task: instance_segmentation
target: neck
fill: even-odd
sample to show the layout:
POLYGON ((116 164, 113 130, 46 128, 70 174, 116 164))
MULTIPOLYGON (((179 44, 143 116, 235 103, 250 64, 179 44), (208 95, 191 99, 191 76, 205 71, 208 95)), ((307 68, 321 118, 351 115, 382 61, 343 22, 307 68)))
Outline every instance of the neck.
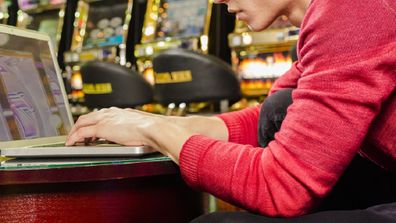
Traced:
POLYGON ((289 4, 284 13, 289 19, 291 23, 295 26, 300 27, 306 11, 311 1, 312 0, 291 0, 289 4))

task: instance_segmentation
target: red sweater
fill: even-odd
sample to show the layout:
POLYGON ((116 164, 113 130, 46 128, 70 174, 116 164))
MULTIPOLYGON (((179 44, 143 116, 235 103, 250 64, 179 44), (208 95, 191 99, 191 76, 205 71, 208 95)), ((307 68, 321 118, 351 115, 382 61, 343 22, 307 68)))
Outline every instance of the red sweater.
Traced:
POLYGON ((249 108, 242 111, 220 115, 228 127, 229 135, 229 143, 199 135, 193 136, 184 144, 180 157, 181 174, 189 185, 209 192, 223 199, 264 215, 289 217, 309 213, 332 188, 354 156, 359 152, 380 165, 391 168, 395 166, 396 160, 396 32, 396 0, 362 0, 356 1, 334 0, 313 0, 307 11, 302 24, 298 48, 299 59, 288 72, 276 82, 273 91, 285 88, 296 88, 293 92, 293 103, 289 108, 281 129, 266 149, 259 148, 257 138, 259 107, 249 108))

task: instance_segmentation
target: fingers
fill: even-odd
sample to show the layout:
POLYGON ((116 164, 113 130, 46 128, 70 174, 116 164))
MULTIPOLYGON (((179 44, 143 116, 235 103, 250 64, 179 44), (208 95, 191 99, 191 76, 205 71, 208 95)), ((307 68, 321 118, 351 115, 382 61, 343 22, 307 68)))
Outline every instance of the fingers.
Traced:
POLYGON ((77 130, 70 134, 66 142, 66 146, 71 146, 78 142, 85 142, 87 138, 88 139, 93 139, 100 138, 100 136, 98 134, 98 125, 90 125, 92 126, 81 127, 77 130))
POLYGON ((82 127, 98 124, 97 123, 105 117, 103 116, 111 110, 109 109, 101 109, 101 110, 84 115, 80 116, 77 121, 72 128, 69 133, 69 138, 71 134, 72 134, 77 130, 82 127))
MULTIPOLYGON (((113 130, 114 125, 121 127, 124 123, 126 119, 133 123, 141 117, 143 113, 139 112, 133 114, 137 110, 128 109, 126 110, 113 107, 108 109, 104 109, 81 116, 80 117, 72 128, 68 136, 67 140, 66 145, 73 145, 77 142, 84 142, 84 140, 88 138, 92 140, 102 138, 104 134, 108 137, 114 137, 113 130), (99 134, 101 131, 102 135, 99 134)), ((128 141, 127 139, 123 139, 124 141, 128 141)))

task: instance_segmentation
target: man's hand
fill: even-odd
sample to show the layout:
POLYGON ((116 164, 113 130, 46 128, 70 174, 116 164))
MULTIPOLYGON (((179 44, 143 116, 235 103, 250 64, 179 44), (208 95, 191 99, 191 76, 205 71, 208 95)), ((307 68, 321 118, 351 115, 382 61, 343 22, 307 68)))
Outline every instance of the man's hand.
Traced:
POLYGON ((228 138, 227 129, 221 119, 214 117, 202 117, 198 116, 190 117, 174 117, 158 115, 131 109, 108 108, 110 109, 104 109, 81 116, 77 121, 71 130, 65 144, 69 146, 79 143, 99 139, 103 139, 120 144, 129 146, 146 145, 150 146, 173 159, 177 164, 179 161, 179 155, 184 144, 191 136, 199 134, 204 135, 218 139, 225 140, 228 138))

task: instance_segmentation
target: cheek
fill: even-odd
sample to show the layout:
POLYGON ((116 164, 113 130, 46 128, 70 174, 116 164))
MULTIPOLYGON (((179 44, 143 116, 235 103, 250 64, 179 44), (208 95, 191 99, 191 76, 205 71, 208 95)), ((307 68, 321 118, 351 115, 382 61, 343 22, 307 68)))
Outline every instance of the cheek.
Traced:
POLYGON ((246 14, 247 19, 246 20, 253 29, 255 31, 259 31, 264 29, 271 25, 272 22, 278 17, 277 13, 273 10, 271 10, 262 6, 260 8, 248 10, 246 14))

